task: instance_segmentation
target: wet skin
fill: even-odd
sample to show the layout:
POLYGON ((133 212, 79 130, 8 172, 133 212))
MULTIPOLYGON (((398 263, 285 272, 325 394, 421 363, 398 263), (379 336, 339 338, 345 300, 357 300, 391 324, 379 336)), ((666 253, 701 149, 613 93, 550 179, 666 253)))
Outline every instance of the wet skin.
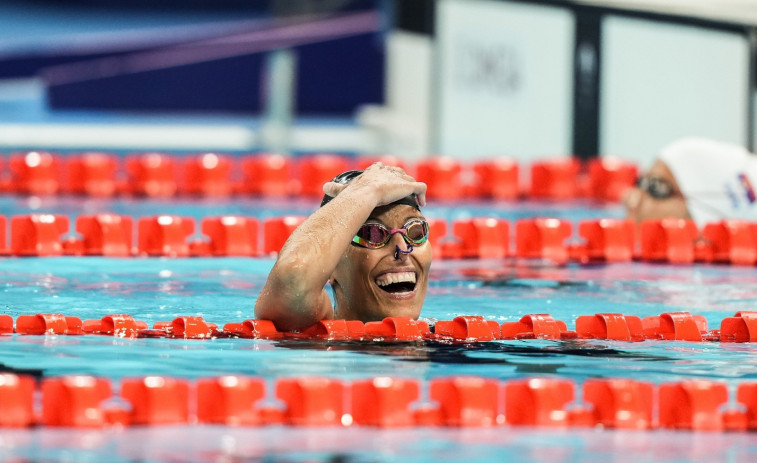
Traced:
POLYGON ((645 220, 668 218, 678 218, 691 219, 684 197, 674 176, 666 164, 658 160, 645 175, 645 177, 656 177, 668 181, 673 187, 674 192, 671 197, 663 199, 654 198, 648 193, 637 187, 633 187, 626 191, 622 199, 627 211, 627 218, 634 221, 638 224, 645 220))
MULTIPOLYGON (((428 285, 428 275, 432 259, 432 249, 429 242, 415 246, 410 254, 399 253, 395 256, 396 246, 405 251, 408 247, 401 234, 395 233, 391 238, 388 244, 378 249, 370 249, 351 245, 347 247, 335 269, 330 280, 335 296, 335 319, 356 319, 365 321, 380 320, 389 316, 405 316, 417 318, 420 314, 428 285), (409 273, 414 273, 416 283, 412 290, 397 292, 387 292, 377 284, 377 280, 385 280, 392 274, 398 275, 409 273)), ((402 228, 412 218, 423 218, 422 213, 413 207, 405 205, 377 207, 366 222, 378 222, 392 229, 402 228)))

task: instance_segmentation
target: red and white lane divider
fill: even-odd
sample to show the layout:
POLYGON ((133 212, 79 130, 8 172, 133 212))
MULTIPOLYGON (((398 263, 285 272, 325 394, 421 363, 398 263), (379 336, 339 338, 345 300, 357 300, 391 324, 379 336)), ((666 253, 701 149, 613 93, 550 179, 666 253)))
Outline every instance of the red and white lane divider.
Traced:
POLYGON ((260 339, 308 339, 358 341, 433 341, 482 342, 498 340, 521 340, 536 339, 559 340, 594 339, 633 342, 656 340, 699 342, 732 342, 736 343, 757 342, 757 312, 742 311, 721 320, 720 329, 708 329, 706 317, 685 312, 672 312, 643 318, 615 313, 602 313, 577 317, 574 330, 568 330, 566 323, 546 314, 531 314, 521 317, 519 321, 499 323, 480 316, 459 316, 451 320, 437 321, 432 330, 427 322, 406 317, 387 317, 383 321, 365 323, 355 320, 324 320, 298 332, 281 332, 268 320, 249 320, 227 323, 221 328, 197 316, 178 317, 171 321, 158 321, 150 328, 147 323, 124 314, 108 315, 99 320, 84 320, 59 314, 19 315, 15 321, 8 315, 0 315, 0 334, 41 335, 99 335, 138 338, 210 339, 224 337, 260 339))

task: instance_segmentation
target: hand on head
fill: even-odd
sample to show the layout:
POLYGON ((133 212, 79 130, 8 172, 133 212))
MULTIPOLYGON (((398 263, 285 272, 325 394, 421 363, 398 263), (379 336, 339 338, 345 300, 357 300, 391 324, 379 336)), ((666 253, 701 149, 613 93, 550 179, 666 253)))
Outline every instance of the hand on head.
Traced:
POLYGON ((418 182, 401 168, 384 165, 380 161, 370 166, 358 177, 347 185, 333 182, 324 183, 323 190, 326 195, 335 197, 346 188, 370 187, 377 195, 377 207, 391 203, 405 197, 415 194, 420 207, 426 206, 426 183, 418 182))

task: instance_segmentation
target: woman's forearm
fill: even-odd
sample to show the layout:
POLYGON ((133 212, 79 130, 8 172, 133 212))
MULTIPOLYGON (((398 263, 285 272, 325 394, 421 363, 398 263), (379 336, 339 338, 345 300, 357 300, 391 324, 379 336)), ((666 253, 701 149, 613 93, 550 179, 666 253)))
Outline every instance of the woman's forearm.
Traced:
POLYGON ((416 181, 402 170, 377 163, 369 167, 348 184, 326 183, 323 190, 333 199, 310 216, 292 233, 283 247, 256 302, 255 317, 272 320, 281 329, 292 329, 301 328, 333 316, 333 309, 324 288, 356 232, 376 207, 388 204, 410 195, 417 199, 421 206, 425 204, 426 184, 416 181))
POLYGON ((305 322, 316 322, 325 317, 324 288, 344 251, 352 239, 355 232, 370 215, 376 204, 375 194, 369 189, 355 184, 355 188, 346 189, 330 202, 315 212, 300 225, 287 240, 281 251, 256 304, 256 317, 276 320, 287 320, 284 324, 288 325, 293 321, 301 319, 305 322))

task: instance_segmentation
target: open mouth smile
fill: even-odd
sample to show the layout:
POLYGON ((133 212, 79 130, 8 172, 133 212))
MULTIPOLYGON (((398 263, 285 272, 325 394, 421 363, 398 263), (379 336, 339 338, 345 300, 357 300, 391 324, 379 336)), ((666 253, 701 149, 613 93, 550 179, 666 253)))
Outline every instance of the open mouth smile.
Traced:
POLYGON ((396 297, 409 296, 413 294, 415 290, 417 282, 417 277, 414 271, 403 271, 401 272, 392 272, 379 275, 375 280, 376 285, 385 292, 396 297))

